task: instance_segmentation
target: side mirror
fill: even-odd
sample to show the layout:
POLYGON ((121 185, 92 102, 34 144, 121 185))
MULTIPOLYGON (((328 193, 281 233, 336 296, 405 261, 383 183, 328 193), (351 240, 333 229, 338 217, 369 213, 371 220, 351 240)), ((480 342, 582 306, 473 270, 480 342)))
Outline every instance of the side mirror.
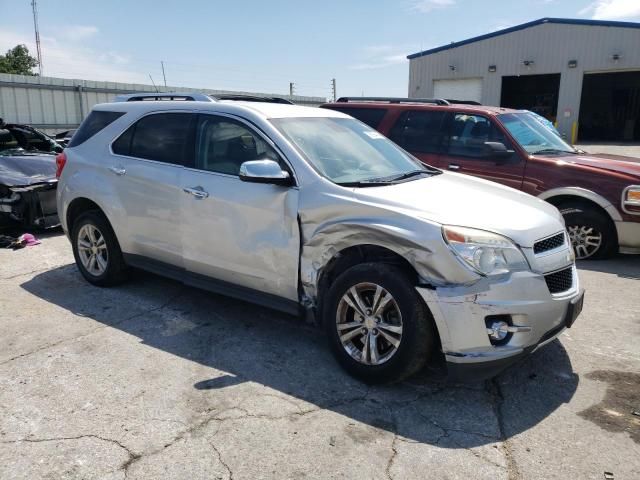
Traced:
POLYGON ((277 162, 269 159, 248 161, 241 164, 239 174, 240 180, 247 182, 279 185, 286 186, 292 185, 292 179, 289 173, 283 170, 277 162))
POLYGON ((485 152, 486 157, 504 160, 511 156, 515 152, 512 150, 508 150, 506 146, 501 142, 492 142, 488 141, 484 142, 485 152))

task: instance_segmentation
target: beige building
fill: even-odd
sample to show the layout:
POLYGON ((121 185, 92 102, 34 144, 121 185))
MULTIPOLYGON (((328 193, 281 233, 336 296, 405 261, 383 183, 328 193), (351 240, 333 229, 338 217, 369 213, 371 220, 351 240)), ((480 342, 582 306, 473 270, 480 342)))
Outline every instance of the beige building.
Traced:
POLYGON ((409 97, 438 98, 475 101, 485 104, 532 110, 552 120, 567 139, 585 141, 640 142, 640 23, 550 18, 549 17, 410 55, 409 97))

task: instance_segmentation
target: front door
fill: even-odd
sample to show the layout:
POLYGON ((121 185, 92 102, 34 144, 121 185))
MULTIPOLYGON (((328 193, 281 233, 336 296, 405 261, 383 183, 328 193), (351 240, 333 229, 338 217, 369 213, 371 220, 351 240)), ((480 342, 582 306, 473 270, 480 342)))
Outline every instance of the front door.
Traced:
POLYGON ((444 169, 475 176, 500 183, 518 189, 522 188, 525 163, 516 150, 511 156, 498 158, 487 155, 487 149, 484 142, 499 142, 504 144, 508 150, 514 151, 513 145, 500 128, 493 123, 489 118, 481 115, 464 113, 456 113, 448 117, 439 166, 444 169))
POLYGON ((190 273, 220 282, 221 289, 232 295, 236 286, 292 300, 298 301, 298 269, 300 242, 297 218, 298 188, 245 182, 238 177, 241 164, 246 161, 261 159, 272 159, 280 162, 284 169, 288 168, 269 140, 251 126, 238 119, 221 115, 200 114, 197 122, 194 166, 184 169, 182 181, 184 192, 182 199, 182 244, 186 270, 190 273))

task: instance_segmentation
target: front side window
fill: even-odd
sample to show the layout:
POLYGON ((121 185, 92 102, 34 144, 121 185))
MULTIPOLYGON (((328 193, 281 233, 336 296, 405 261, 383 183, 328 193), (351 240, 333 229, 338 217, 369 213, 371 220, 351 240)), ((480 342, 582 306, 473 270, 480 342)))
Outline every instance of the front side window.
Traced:
POLYGON ((542 124, 532 113, 510 113, 498 115, 497 118, 504 126, 518 143, 522 147, 530 154, 576 153, 574 148, 563 140, 549 128, 542 124))
POLYGON ((440 148, 442 137, 441 126, 446 112, 440 111, 431 111, 424 110, 420 111, 408 111, 403 113, 399 118, 390 133, 390 138, 409 152, 430 153, 438 153, 440 148))
POLYGON ((319 173, 335 183, 340 184, 373 183, 377 181, 391 182, 405 175, 417 172, 426 174, 433 173, 384 136, 355 119, 328 117, 311 117, 307 118, 288 118, 272 119, 273 124, 296 146, 319 173))
POLYGON ((127 129, 112 145, 113 153, 167 163, 180 165, 184 164, 184 160, 187 146, 190 123, 193 117, 190 113, 161 113, 146 116, 127 129))
POLYGON ((510 145, 504 134, 497 128, 493 125, 489 119, 483 116, 459 113, 455 114, 449 129, 448 142, 448 154, 454 156, 461 156, 479 158, 487 158, 485 142, 501 142, 510 150, 510 145))
POLYGON ((247 161, 269 159, 282 163, 276 152, 258 135, 241 123, 227 118, 208 115, 202 115, 198 123, 196 142, 197 142, 195 167, 202 170, 238 176, 241 164, 247 161))

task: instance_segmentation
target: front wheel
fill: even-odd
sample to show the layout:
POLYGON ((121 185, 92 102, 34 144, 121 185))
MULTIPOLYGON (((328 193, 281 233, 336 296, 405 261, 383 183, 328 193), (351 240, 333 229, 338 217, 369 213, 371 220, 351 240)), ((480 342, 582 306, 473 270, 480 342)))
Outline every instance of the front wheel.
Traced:
POLYGON ((616 252, 617 242, 614 228, 609 220, 605 215, 598 211, 584 206, 579 203, 569 202, 558 207, 565 220, 566 227, 576 255, 576 258, 581 260, 592 259, 603 259, 611 257, 616 252))
POLYGON ((351 267, 340 275, 329 289, 324 310, 324 322, 331 348, 342 367, 354 376, 368 383, 383 383, 401 380, 415 373, 425 365, 433 348, 435 336, 432 319, 428 310, 405 273, 392 265, 367 263, 351 267))

